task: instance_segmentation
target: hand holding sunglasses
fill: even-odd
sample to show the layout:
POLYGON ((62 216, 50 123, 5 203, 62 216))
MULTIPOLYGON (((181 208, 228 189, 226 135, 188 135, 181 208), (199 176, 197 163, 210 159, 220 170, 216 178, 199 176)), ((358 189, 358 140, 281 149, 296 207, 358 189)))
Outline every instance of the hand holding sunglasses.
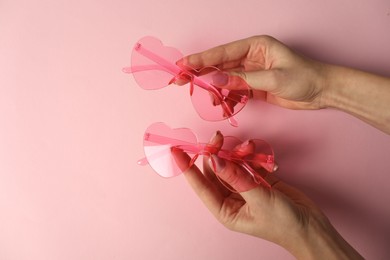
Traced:
POLYGON ((164 46, 161 41, 151 36, 147 36, 139 40, 134 46, 131 57, 131 66, 123 69, 124 73, 131 73, 140 87, 149 90, 159 89, 174 83, 188 83, 190 87, 190 94, 193 105, 200 117, 209 121, 218 121, 227 119, 231 125, 238 126, 237 120, 234 117, 246 104, 250 96, 250 91, 249 87, 244 80, 237 76, 235 81, 237 84, 237 90, 231 90, 223 89, 212 84, 213 78, 216 74, 222 72, 216 67, 207 67, 196 69, 175 63, 183 57, 181 52, 174 48, 164 46))
MULTIPOLYGON (((243 151, 239 148, 243 142, 237 138, 230 136, 224 137, 223 145, 219 147, 204 143, 200 143, 195 135, 190 129, 186 128, 171 129, 163 123, 154 123, 146 129, 144 136, 144 151, 146 157, 137 162, 141 165, 149 164, 161 177, 173 177, 178 175, 190 168, 201 155, 209 157, 214 172, 217 172, 217 168, 218 160, 224 160, 238 165, 246 173, 251 177, 256 184, 263 185, 268 188, 272 187, 268 183, 264 178, 264 176, 275 171, 277 167, 275 163, 273 151, 269 144, 262 140, 258 139, 253 139, 247 142, 249 149, 243 151), (172 149, 179 149, 191 156, 191 162, 187 165, 178 165, 172 154, 172 149)), ((230 190, 235 192, 235 190, 227 184, 216 175, 223 185, 230 190)))

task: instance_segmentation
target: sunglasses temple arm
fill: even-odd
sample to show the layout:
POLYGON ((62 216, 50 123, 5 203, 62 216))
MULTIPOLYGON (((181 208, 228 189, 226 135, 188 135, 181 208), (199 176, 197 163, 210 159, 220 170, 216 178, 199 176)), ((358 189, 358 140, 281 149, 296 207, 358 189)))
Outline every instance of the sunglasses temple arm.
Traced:
MULTIPOLYGON (((135 50, 139 52, 140 54, 153 61, 160 65, 166 69, 173 74, 176 75, 180 74, 183 70, 182 68, 175 64, 169 61, 155 53, 142 46, 141 44, 137 44, 135 48, 135 50)), ((218 91, 210 84, 204 81, 198 77, 194 75, 193 74, 193 79, 194 83, 203 88, 210 91, 215 92, 218 96, 222 98, 222 97, 218 91)))
POLYGON ((127 67, 122 68, 122 72, 130 74, 143 71, 154 70, 160 70, 165 71, 169 73, 170 73, 170 71, 165 69, 165 68, 157 64, 153 64, 149 65, 141 65, 137 66, 127 67))
MULTIPOLYGON (((139 52, 142 55, 151 60, 155 62, 166 69, 169 72, 174 75, 176 75, 180 74, 183 70, 182 68, 175 64, 169 61, 155 53, 142 46, 143 45, 139 44, 135 47, 135 50, 139 52)), ((208 83, 204 81, 200 78, 196 76, 191 73, 190 73, 193 77, 193 82, 200 87, 212 92, 217 95, 221 100, 223 98, 222 97, 215 87, 208 83)), ((126 71, 129 71, 126 69, 125 67, 126 71)))
POLYGON ((146 157, 142 157, 144 158, 139 159, 137 162, 138 165, 143 166, 150 164, 149 163, 146 157))
POLYGON ((203 148, 203 144, 196 144, 188 142, 174 138, 164 136, 155 134, 148 132, 146 132, 144 136, 144 140, 147 141, 158 144, 163 145, 171 145, 172 147, 177 146, 182 149, 186 148, 185 149, 186 152, 198 152, 203 148))
POLYGON ((180 67, 173 63, 160 56, 144 47, 139 43, 138 43, 135 48, 136 51, 138 52, 142 55, 158 64, 164 68, 169 72, 174 75, 175 75, 179 74, 182 70, 180 67))
POLYGON ((229 118, 228 116, 228 121, 230 124, 231 125, 234 127, 238 127, 238 121, 233 117, 235 116, 230 116, 229 118))

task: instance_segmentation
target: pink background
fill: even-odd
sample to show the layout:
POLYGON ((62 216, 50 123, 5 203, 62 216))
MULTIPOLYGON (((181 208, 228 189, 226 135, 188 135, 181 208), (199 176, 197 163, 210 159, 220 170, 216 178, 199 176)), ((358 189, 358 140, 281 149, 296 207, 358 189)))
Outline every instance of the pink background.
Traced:
POLYGON ((148 167, 136 166, 137 159, 143 157, 142 136, 146 127, 153 122, 162 121, 174 127, 191 127, 204 142, 219 128, 223 133, 242 137, 263 138, 274 146, 280 167, 279 176, 302 189, 320 205, 343 236, 368 259, 390 259, 389 155, 390 151, 390 137, 341 112, 329 110, 315 111, 290 111, 252 100, 238 117, 240 128, 232 128, 225 122, 211 123, 202 121, 192 108, 187 88, 173 87, 158 91, 146 91, 139 88, 131 77, 121 72, 121 68, 129 64, 130 53, 134 42, 144 35, 153 35, 188 54, 230 41, 258 34, 271 34, 308 56, 324 61, 351 66, 390 76, 390 4, 388 0, 268 1, 181 1, 177 0, 155 1, 30 1, 0 0, 0 259, 272 259, 293 259, 287 251, 266 241, 228 231, 215 220, 194 194, 182 176, 167 180, 158 176, 148 167))

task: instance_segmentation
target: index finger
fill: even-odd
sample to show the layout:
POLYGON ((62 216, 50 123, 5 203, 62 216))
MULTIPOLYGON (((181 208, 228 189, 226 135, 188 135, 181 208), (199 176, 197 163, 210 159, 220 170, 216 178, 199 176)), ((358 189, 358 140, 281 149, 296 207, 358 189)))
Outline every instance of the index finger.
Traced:
POLYGON ((179 149, 173 149, 172 152, 173 157, 179 168, 183 170, 183 174, 195 192, 208 209, 218 218, 219 211, 224 201, 224 197, 210 180, 206 178, 195 164, 188 168, 188 165, 190 165, 191 158, 185 153, 179 149))
MULTIPOLYGON (((223 67, 224 64, 231 63, 237 63, 236 66, 240 64, 242 58, 246 56, 250 48, 250 39, 248 38, 221 45, 199 53, 190 55, 183 58, 176 63, 196 69, 204 67, 213 66, 223 67)), ((234 67, 234 65, 230 65, 230 67, 234 67)))

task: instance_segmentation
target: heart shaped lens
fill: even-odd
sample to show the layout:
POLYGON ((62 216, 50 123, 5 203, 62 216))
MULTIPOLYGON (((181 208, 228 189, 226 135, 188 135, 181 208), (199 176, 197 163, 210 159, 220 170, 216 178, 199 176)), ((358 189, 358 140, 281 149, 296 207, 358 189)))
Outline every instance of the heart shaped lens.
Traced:
POLYGON ((189 129, 185 128, 171 129, 163 123, 155 123, 148 127, 144 135, 144 150, 146 158, 151 167, 162 177, 173 177, 181 174, 184 170, 179 167, 172 155, 171 147, 175 147, 186 150, 191 149, 196 151, 197 143, 197 139, 193 132, 189 129))
POLYGON ((183 57, 181 52, 174 48, 164 46, 160 40, 150 36, 146 36, 139 40, 134 46, 131 58, 131 67, 130 71, 133 75, 138 85, 145 89, 157 89, 162 88, 170 84, 171 80, 180 72, 180 68, 174 64, 176 61, 183 57))

